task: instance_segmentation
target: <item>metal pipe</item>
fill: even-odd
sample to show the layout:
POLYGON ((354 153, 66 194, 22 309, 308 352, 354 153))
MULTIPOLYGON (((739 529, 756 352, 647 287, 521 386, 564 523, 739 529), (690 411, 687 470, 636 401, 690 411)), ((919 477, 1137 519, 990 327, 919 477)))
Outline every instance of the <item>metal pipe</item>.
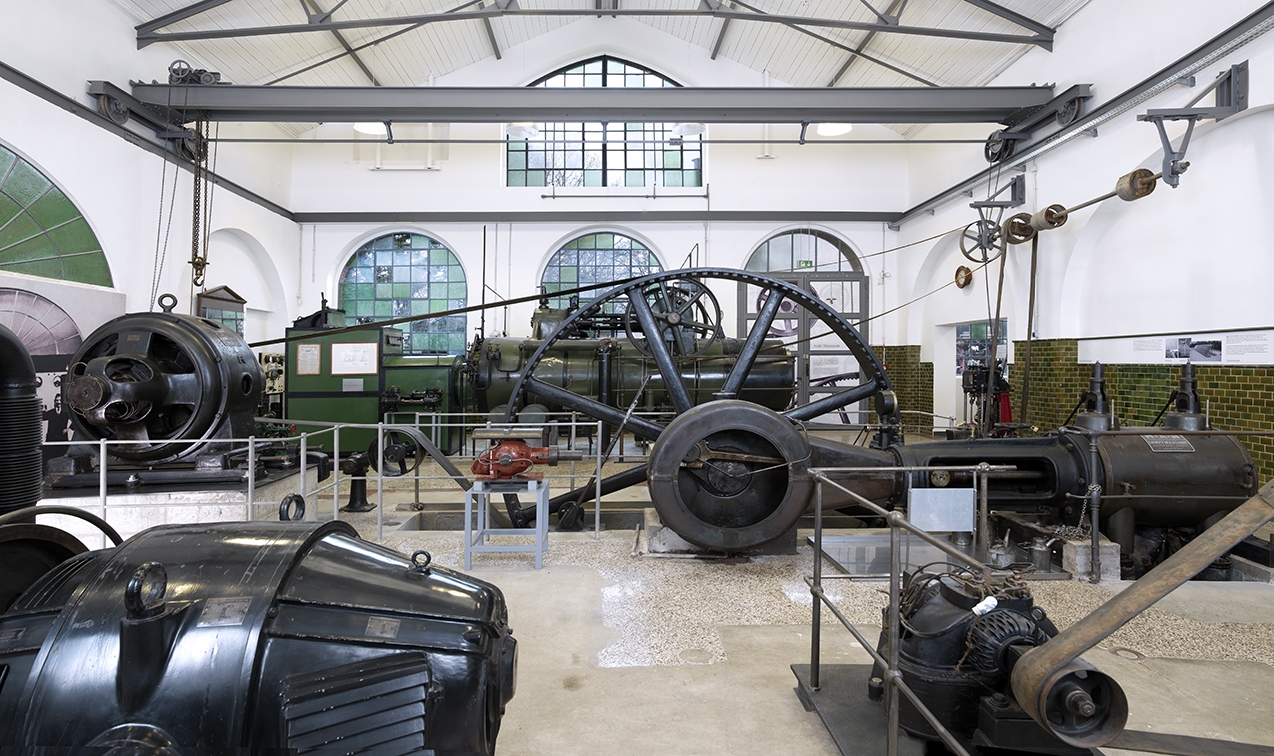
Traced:
POLYGON ((61 515, 75 517, 86 521, 97 527, 115 545, 119 545, 123 540, 119 533, 108 523, 103 519, 91 513, 76 507, 56 505, 37 505, 8 512, 0 516, 0 525, 5 525, 17 522, 33 522, 35 517, 41 515, 61 515))
MULTIPOLYGON (((990 545, 989 514, 989 474, 984 471, 979 471, 974 475, 975 481, 981 480, 978 493, 979 497, 978 520, 978 558, 984 561, 988 558, 990 545)), ((988 467, 984 462, 981 467, 988 467)))
POLYGON ((1099 457, 1096 434, 1089 434, 1090 451, 1090 475, 1094 479, 1090 479, 1088 490, 1091 521, 1091 541, 1090 574, 1089 582, 1095 584, 1100 582, 1101 576, 1101 570, 1099 516, 1101 501, 1102 488, 1096 479, 1098 473, 1099 457))
MULTIPOLYGON (((1047 715, 1048 695, 1059 680, 1059 675, 1067 665, 1202 570, 1240 541, 1274 518, 1274 482, 1269 482, 1258 493, 1133 584, 1081 620, 1042 645, 1027 651, 1016 664, 1011 675, 1011 683, 1015 698, 1033 719, 1046 729, 1052 731, 1047 715)), ((1100 747, 1115 737, 1115 733, 1100 742, 1085 739, 1080 747, 1100 747)), ((1076 744, 1074 740, 1061 736, 1064 741, 1076 744)))
POLYGON ((818 598, 821 594, 822 570, 822 530, 823 522, 822 501, 823 485, 815 485, 815 516, 813 582, 811 592, 815 599, 813 606, 813 618, 811 632, 811 659, 810 682, 811 689, 817 691, 820 687, 821 602, 818 598))
POLYGON ((894 512, 889 515, 890 533, 890 602, 888 618, 889 643, 888 656, 889 663, 885 675, 886 694, 888 703, 887 746, 887 756, 898 756, 899 723, 899 696, 898 685, 901 681, 901 674, 898 670, 899 664, 899 639, 901 623, 900 610, 901 575, 901 550, 900 523, 905 521, 900 512, 894 512))
MULTIPOLYGON (((99 505, 101 512, 101 517, 104 522, 106 517, 107 497, 107 475, 106 452, 107 446, 105 436, 99 440, 99 505)), ((105 548, 105 535, 103 530, 102 548, 105 548)))
POLYGON ((1033 332, 1033 321, 1036 304, 1037 278, 1037 264, 1039 240, 1038 233, 1032 237, 1031 259, 1029 277, 1029 295, 1026 346, 1022 379, 1022 391, 1019 422, 1028 423, 1029 393, 1032 356, 1033 332))

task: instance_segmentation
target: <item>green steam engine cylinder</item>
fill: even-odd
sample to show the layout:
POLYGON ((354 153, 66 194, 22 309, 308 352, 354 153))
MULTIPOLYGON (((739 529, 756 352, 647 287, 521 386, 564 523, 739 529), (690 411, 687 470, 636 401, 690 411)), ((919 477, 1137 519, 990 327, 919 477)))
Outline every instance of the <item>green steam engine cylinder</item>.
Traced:
MULTIPOLYGON (((386 328, 331 334, 328 329, 289 329, 288 336, 305 335, 302 340, 288 343, 285 416, 303 431, 318 430, 305 422, 375 424, 383 418, 389 423, 414 424, 418 418, 425 432, 446 454, 460 451, 464 444, 463 424, 502 413, 527 361, 544 342, 537 339, 495 338, 477 341, 467 355, 402 355, 402 330, 386 328)), ((560 339, 540 362, 536 377, 590 399, 627 409, 648 374, 651 378, 637 408, 644 413, 672 408, 655 362, 626 339, 560 339)), ((738 398, 780 411, 787 408, 795 392, 795 359, 778 341, 769 341, 756 360, 738 398)), ((717 339, 700 353, 677 363, 693 402, 700 404, 713 400, 737 358, 742 340, 717 339)), ((338 441, 342 455, 367 450, 376 440, 375 429, 344 428, 338 441)), ((312 437, 311 448, 333 449, 335 440, 327 433, 312 437)), ((558 413, 565 408, 532 395, 531 399, 558 413)))
MULTIPOLYGON (((672 408, 656 363, 625 339, 559 340, 540 362, 535 377, 612 406, 628 408, 647 375, 651 376, 637 411, 655 411, 672 408), (608 360, 610 376, 609 388, 604 380, 608 360)), ((543 342, 532 339, 492 338, 479 345, 472 385, 476 410, 484 413, 506 406, 526 363, 543 342)), ((788 408, 795 391, 795 358, 777 341, 767 341, 752 368, 738 398, 778 411, 788 408)), ((717 339, 700 353, 677 363, 683 380, 695 405, 713 401, 744 343, 737 339, 717 339)), ((532 395, 533 399, 555 412, 565 409, 532 395)))

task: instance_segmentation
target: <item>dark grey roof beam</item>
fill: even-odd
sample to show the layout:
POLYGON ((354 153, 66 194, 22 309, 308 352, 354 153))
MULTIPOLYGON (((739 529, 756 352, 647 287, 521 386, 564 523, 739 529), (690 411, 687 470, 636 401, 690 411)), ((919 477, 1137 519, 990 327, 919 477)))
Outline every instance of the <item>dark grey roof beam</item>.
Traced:
MULTIPOLYGON (((855 60, 861 57, 867 60, 883 65, 884 64, 864 54, 864 50, 876 36, 876 31, 868 33, 856 47, 827 85, 829 87, 834 87, 845 75, 855 60)), ((899 20, 908 0, 893 0, 886 13, 899 20)), ((890 66, 884 66, 893 70, 899 70, 890 66)))
POLYGON ((162 113, 169 103, 182 102, 189 115, 202 110, 210 120, 265 122, 353 122, 370 121, 471 123, 529 121, 542 122, 587 121, 754 123, 846 122, 851 123, 998 123, 1023 109, 1041 106, 1053 98, 1053 87, 731 88, 694 88, 688 87, 583 89, 524 87, 320 87, 221 85, 199 86, 134 83, 133 97, 162 113))
MULTIPOLYGON (((320 67, 373 46, 403 35, 419 28, 425 24, 415 24, 377 38, 341 53, 324 59, 274 79, 265 84, 273 85, 320 67)), ((458 12, 479 2, 479 0, 469 0, 469 1, 446 12, 449 13, 458 12)))
MULTIPOLYGON (((718 55, 732 20, 731 18, 724 18, 719 30, 710 55, 710 59, 715 60, 718 55)), ((700 10, 714 11, 723 8, 723 3, 719 0, 700 0, 700 10)))
POLYGON ((142 24, 135 27, 138 37, 140 48, 142 36, 172 24, 199 14, 211 9, 227 3, 232 0, 202 0, 142 24))
MULTIPOLYGON (((825 36, 809 30, 795 24, 783 24, 794 30, 812 37, 836 48, 850 52, 883 67, 927 86, 937 86, 934 82, 862 52, 861 49, 856 49, 825 36)), ((761 15, 766 15, 764 11, 741 2, 734 4, 761 15)), ((868 36, 869 39, 875 32, 871 32, 868 36)))
MULTIPOLYGON (((493 27, 489 18, 483 18, 482 22, 485 32, 494 54, 498 61, 502 58, 502 52, 494 33, 493 27)), ((480 2, 477 7, 481 10, 485 5, 480 2)))
MULTIPOLYGON (((596 9, 575 9, 521 8, 512 3, 503 8, 497 3, 495 7, 456 13, 437 13, 385 18, 355 19, 335 21, 320 25, 302 24, 176 32, 151 32, 138 35, 138 47, 164 41, 172 42, 305 33, 323 30, 388 27, 514 16, 578 17, 596 14, 596 9)), ((821 28, 875 31, 883 33, 1004 43, 1036 45, 1051 49, 1052 37, 930 27, 912 27, 850 20, 744 12, 729 10, 626 8, 608 11, 608 15, 631 17, 685 17, 704 16, 755 22, 765 22, 821 28)))
MULTIPOLYGON (((365 75, 373 86, 378 86, 375 75, 339 31, 333 30, 332 34, 343 48, 365 75)), ((337 10, 349 0, 343 0, 330 10, 324 12, 315 0, 303 0, 303 8, 313 23, 325 23, 330 21, 331 14, 337 10), (314 10, 314 14, 310 14, 310 7, 314 10)))
POLYGON ((1031 31, 1048 38, 1050 45, 1056 31, 1055 29, 1024 15, 1011 10, 991 0, 963 0, 965 2, 1031 31))

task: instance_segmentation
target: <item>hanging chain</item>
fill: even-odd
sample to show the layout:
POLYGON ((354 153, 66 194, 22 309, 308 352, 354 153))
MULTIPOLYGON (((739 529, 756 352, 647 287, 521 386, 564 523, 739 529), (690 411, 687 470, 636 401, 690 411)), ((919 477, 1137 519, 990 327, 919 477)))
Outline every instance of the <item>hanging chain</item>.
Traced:
MULTIPOLYGON (((1054 530, 1056 535, 1066 540, 1080 540, 1087 539, 1091 532, 1091 523, 1088 518, 1089 496, 1084 496, 1079 519, 1079 524, 1075 526, 1057 525, 1054 530)), ((1089 489, 1090 494, 1095 486, 1090 484, 1089 489)))
POLYGON ((207 179, 207 134, 208 124, 205 111, 199 111, 196 116, 192 152, 193 169, 194 173, 191 242, 192 289, 203 287, 205 270, 207 266, 206 244, 201 231, 201 223, 205 215, 204 190, 207 179))

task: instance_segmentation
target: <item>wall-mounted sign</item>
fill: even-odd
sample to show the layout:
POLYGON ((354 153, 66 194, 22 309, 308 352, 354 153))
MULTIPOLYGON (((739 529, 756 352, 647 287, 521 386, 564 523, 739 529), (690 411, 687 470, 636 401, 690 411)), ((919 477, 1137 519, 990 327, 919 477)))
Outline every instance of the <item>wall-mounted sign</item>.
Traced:
POLYGON ((346 375, 373 374, 377 373, 378 351, 378 342, 368 342, 366 343, 332 343, 331 348, 331 374, 336 375, 346 375))

